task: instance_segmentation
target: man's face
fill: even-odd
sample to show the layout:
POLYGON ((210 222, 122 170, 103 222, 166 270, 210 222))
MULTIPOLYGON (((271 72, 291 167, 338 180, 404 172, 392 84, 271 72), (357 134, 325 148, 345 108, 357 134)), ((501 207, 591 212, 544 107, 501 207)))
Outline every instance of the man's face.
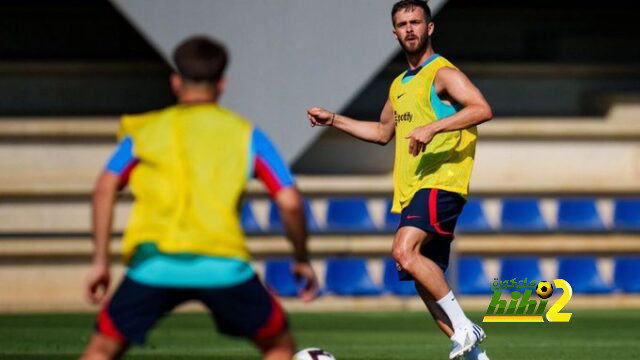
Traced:
POLYGON ((422 8, 415 6, 411 8, 406 8, 399 11, 393 16, 394 29, 393 32, 401 46, 408 55, 416 55, 423 51, 429 43, 429 38, 433 31, 433 22, 426 23, 425 14, 422 8))

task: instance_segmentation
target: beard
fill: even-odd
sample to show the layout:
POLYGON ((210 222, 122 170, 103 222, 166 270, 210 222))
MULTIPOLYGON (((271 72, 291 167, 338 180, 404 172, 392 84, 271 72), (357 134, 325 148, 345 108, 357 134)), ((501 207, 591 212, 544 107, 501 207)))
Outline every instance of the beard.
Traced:
POLYGON ((425 34, 424 35, 420 37, 418 42, 416 46, 414 47, 410 47, 404 42, 400 40, 399 41, 400 44, 405 53, 409 56, 412 56, 420 54, 426 50, 429 44, 430 38, 429 40, 429 35, 425 34))

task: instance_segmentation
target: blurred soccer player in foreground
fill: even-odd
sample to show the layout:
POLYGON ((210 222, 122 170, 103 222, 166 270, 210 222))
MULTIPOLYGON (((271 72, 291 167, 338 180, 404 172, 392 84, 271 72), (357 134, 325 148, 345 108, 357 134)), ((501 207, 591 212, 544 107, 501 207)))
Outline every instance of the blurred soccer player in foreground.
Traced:
POLYGON ((251 265, 238 214, 239 205, 246 184, 253 175, 262 180, 279 208, 288 238, 294 246, 294 273, 305 280, 306 286, 299 294, 307 302, 316 296, 318 286, 316 276, 310 264, 306 246, 307 234, 301 197, 287 167, 266 135, 246 120, 217 104, 227 82, 223 76, 228 54, 223 46, 205 37, 195 37, 185 41, 173 52, 177 72, 171 76, 171 85, 179 104, 157 111, 123 117, 119 134, 119 145, 97 182, 93 198, 93 234, 95 245, 93 264, 86 290, 88 301, 102 304, 94 334, 83 355, 84 359, 108 359, 118 357, 131 343, 142 344, 147 333, 160 318, 185 301, 198 300, 208 308, 221 333, 249 338, 261 351, 264 359, 290 360, 295 351, 294 339, 288 329, 287 318, 277 300, 263 287, 251 265), (110 281, 108 244, 111 236, 112 214, 117 191, 126 185, 130 186, 135 199, 123 241, 123 256, 127 266, 126 275, 111 298, 103 302, 110 281))
POLYGON ((359 121, 316 107, 308 109, 308 117, 312 125, 333 126, 361 140, 385 145, 396 135, 393 212, 401 214, 401 220, 392 245, 392 254, 398 265, 399 275, 402 280, 414 280, 417 290, 440 328, 452 340, 451 359, 461 357, 487 359, 486 354, 475 345, 485 339, 485 332, 467 318, 449 287, 444 275, 449 262, 450 247, 456 222, 466 201, 474 158, 477 133, 475 126, 492 118, 492 111, 481 93, 461 71, 432 49, 430 38, 434 30, 430 9, 424 1, 404 0, 396 3, 392 9, 393 32, 405 53, 409 68, 395 79, 391 85, 388 99, 382 110, 379 122, 359 121))

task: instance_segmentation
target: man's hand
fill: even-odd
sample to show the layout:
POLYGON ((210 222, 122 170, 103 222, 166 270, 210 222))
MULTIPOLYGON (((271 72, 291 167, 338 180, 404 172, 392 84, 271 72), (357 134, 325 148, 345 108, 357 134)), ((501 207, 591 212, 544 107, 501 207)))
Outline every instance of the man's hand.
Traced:
POLYGON ((108 264, 94 263, 87 282, 86 287, 86 297, 89 302, 93 304, 97 304, 101 302, 104 298, 107 292, 110 282, 110 273, 108 264))
POLYGON ((296 279, 300 279, 304 281, 305 287, 298 294, 302 301, 307 302, 311 301, 317 297, 319 289, 318 281, 314 271, 309 262, 295 262, 293 265, 292 271, 296 279))
POLYGON ((323 108, 319 107, 313 107, 307 110, 307 115, 310 122, 312 126, 332 126, 335 119, 336 114, 329 111, 323 108))
POLYGON ((409 153, 416 157, 420 153, 425 151, 427 145, 431 142, 433 138, 437 133, 433 127, 429 125, 425 125, 414 129, 411 133, 404 138, 410 139, 409 149, 409 153))

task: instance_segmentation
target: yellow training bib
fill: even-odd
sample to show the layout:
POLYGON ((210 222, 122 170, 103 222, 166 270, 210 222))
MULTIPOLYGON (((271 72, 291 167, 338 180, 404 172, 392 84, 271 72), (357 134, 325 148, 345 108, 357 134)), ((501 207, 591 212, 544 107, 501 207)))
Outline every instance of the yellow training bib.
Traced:
POLYGON ((439 69, 444 67, 457 68, 441 56, 434 54, 420 67, 412 71, 407 71, 397 77, 392 83, 389 93, 389 98, 394 112, 396 141, 395 158, 393 177, 394 185, 394 196, 392 212, 399 213, 407 205, 418 190, 425 188, 435 188, 458 193, 464 196, 468 194, 469 184, 474 160, 477 131, 476 127, 463 130, 439 133, 427 146, 426 151, 415 157, 409 153, 409 139, 404 138, 414 129, 452 115, 457 112, 456 106, 447 105, 440 100, 435 89, 434 79, 439 69))
POLYGON ((138 115, 123 117, 118 138, 129 136, 133 141, 133 153, 139 162, 130 175, 129 184, 135 199, 124 237, 123 254, 127 262, 138 245, 144 242, 154 242, 160 251, 166 253, 185 253, 248 259, 249 257, 237 212, 238 205, 249 177, 248 155, 252 125, 239 116, 215 104, 177 105, 161 110, 138 115))

